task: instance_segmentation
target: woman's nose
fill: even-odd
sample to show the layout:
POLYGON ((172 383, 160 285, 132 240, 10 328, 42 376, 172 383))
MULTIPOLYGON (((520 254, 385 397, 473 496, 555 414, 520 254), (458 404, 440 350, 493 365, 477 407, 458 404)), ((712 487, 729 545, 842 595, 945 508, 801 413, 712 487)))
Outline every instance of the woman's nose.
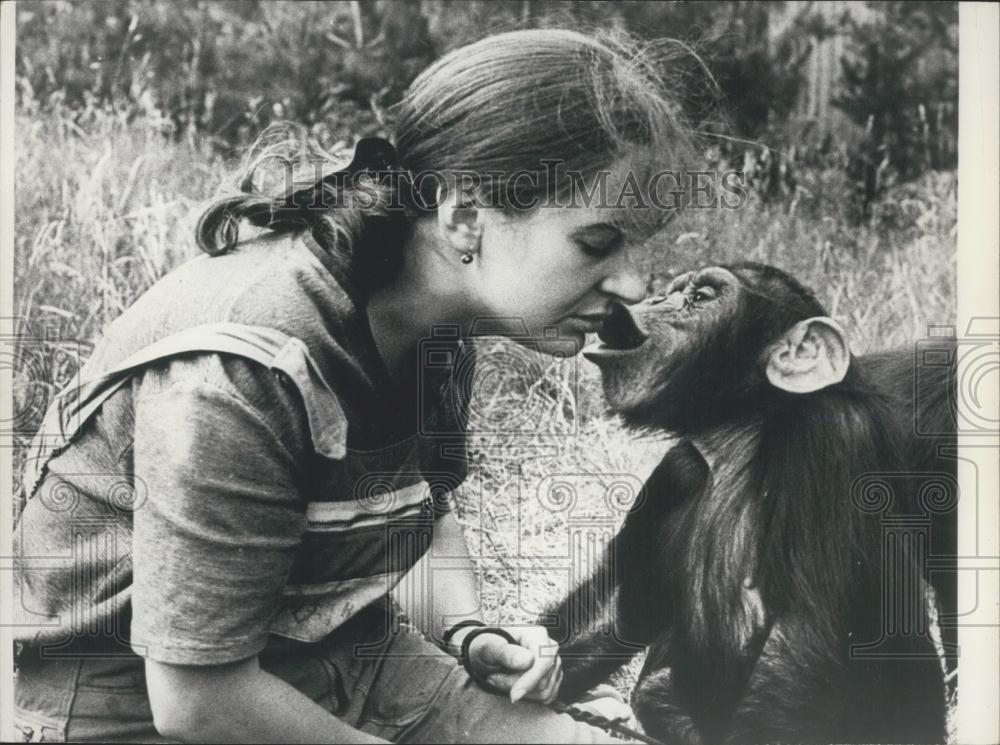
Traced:
POLYGON ((614 273, 607 275, 599 287, 603 292, 614 296, 626 304, 631 304, 641 301, 646 295, 646 283, 632 262, 627 260, 621 262, 614 273))

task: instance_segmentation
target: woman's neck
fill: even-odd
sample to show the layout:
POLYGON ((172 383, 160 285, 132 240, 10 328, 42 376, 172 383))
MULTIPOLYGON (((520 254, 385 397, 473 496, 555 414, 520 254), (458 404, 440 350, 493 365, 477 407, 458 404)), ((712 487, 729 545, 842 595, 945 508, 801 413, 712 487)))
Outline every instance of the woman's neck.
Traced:
POLYGON ((423 218, 416 223, 411 240, 405 249, 402 265, 390 282, 370 294, 367 306, 369 324, 377 349, 393 379, 398 382, 409 378, 418 362, 417 351, 420 340, 430 339, 434 328, 444 325, 459 326, 463 336, 471 313, 453 276, 455 269, 436 241, 432 226, 423 218))

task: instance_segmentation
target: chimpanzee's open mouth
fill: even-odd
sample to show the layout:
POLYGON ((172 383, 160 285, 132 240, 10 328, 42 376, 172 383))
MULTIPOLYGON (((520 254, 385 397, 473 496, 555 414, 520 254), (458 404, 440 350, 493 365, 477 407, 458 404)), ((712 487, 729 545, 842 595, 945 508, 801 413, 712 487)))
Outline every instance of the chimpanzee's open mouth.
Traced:
POLYGON ((638 327, 630 311, 621 304, 615 303, 612 307, 611 311, 598 333, 599 342, 588 346, 583 351, 583 355, 592 361, 605 357, 617 356, 637 349, 643 345, 649 336, 638 327))

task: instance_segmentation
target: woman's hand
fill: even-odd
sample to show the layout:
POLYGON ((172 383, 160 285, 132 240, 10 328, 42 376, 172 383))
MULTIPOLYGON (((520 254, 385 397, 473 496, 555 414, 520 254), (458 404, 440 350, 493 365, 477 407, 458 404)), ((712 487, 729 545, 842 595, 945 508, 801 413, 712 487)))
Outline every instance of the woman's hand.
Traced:
POLYGON ((517 644, 512 644, 497 634, 483 633, 474 638, 468 650, 468 664, 472 673, 478 678, 503 691, 508 691, 512 702, 525 698, 549 703, 555 699, 562 681, 562 671, 556 643, 549 637, 545 628, 538 626, 504 627, 516 640, 517 644))

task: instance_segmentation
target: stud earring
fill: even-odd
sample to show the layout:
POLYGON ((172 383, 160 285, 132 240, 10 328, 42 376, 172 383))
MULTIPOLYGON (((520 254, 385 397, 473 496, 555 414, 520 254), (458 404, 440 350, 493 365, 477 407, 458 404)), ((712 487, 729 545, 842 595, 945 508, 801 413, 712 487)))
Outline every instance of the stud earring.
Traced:
POLYGON ((483 229, 481 225, 474 228, 468 228, 468 232, 465 236, 466 244, 465 248, 462 252, 461 261, 463 264, 468 265, 472 263, 475 255, 480 249, 482 241, 483 229))

